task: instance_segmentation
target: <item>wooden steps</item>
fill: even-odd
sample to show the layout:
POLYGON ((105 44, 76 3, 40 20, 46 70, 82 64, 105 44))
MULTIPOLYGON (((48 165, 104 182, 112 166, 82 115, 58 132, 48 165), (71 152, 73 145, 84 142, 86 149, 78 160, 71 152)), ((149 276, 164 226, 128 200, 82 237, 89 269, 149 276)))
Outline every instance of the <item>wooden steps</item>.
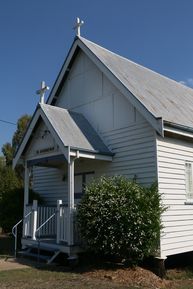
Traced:
POLYGON ((52 264, 55 259, 61 252, 60 250, 54 250, 51 248, 44 248, 36 246, 29 246, 27 249, 21 250, 18 253, 18 255, 24 257, 28 257, 38 261, 38 262, 42 261, 47 263, 48 264, 52 264))

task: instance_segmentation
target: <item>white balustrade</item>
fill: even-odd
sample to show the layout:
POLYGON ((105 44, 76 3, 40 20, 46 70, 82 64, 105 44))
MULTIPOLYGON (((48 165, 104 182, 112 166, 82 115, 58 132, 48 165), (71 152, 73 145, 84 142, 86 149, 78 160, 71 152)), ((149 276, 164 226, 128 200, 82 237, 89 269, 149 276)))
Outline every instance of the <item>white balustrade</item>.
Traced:
POLYGON ((25 238, 26 237, 32 237, 32 214, 28 214, 31 212, 32 212, 32 205, 27 205, 26 208, 25 213, 27 214, 24 214, 28 217, 25 217, 23 223, 24 229, 23 233, 25 238))
POLYGON ((67 244, 68 238, 68 226, 67 228, 68 224, 68 207, 66 205, 62 205, 64 206, 61 206, 60 211, 61 209, 61 214, 59 230, 60 230, 60 236, 59 240, 62 242, 66 242, 67 244))
MULTIPOLYGON (((32 213, 28 217, 24 219, 24 237, 28 237, 36 240, 34 228, 38 228, 44 223, 45 223, 40 230, 39 237, 44 238, 49 238, 47 237, 55 238, 57 243, 63 243, 68 244, 68 223, 69 209, 67 205, 62 204, 62 201, 58 200, 57 203, 57 207, 51 206, 40 206, 42 205, 36 207, 36 201, 33 206, 29 205, 26 206, 26 215, 32 211, 32 213), (48 218, 54 214, 55 213, 57 214, 47 222, 48 218), (36 224, 33 223, 36 222, 36 224)), ((75 208, 72 216, 73 220, 73 234, 74 244, 80 243, 80 239, 77 227, 76 216, 76 208, 75 208)))
MULTIPOLYGON (((56 212, 56 207, 46 206, 38 206, 37 215, 37 228, 41 226, 50 216, 56 212)), ((44 225, 40 230, 40 237, 55 237, 56 235, 56 216, 54 216, 51 220, 44 225)))

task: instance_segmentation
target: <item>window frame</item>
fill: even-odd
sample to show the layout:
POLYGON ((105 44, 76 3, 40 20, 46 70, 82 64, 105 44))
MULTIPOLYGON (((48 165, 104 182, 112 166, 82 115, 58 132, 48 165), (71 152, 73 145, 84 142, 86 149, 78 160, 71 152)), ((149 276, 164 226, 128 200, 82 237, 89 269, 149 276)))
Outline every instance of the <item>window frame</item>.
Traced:
POLYGON ((185 161, 185 183, 186 199, 185 204, 192 204, 193 206, 193 163, 190 161, 185 161))

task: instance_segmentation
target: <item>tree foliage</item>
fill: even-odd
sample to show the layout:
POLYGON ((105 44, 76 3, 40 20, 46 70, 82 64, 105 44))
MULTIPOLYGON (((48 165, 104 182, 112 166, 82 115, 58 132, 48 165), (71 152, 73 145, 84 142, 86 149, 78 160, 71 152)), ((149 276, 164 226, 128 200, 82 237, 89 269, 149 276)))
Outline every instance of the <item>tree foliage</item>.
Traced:
POLYGON ((18 119, 17 124, 17 129, 14 134, 12 140, 12 145, 14 153, 16 152, 23 137, 30 121, 31 120, 31 116, 26 114, 22 116, 18 119))
POLYGON ((6 164, 7 166, 11 166, 12 165, 13 155, 13 148, 11 144, 9 143, 5 143, 2 148, 2 151, 4 155, 6 160, 6 164))
POLYGON ((21 187, 21 182, 19 178, 17 176, 14 170, 12 170, 12 168, 8 166, 1 166, 0 169, 0 200, 1 200, 3 195, 5 195, 11 191, 13 190, 21 187))
POLYGON ((81 236, 88 249, 92 250, 96 253, 101 253, 105 255, 114 255, 126 258, 133 262, 139 260, 148 255, 153 254, 158 247, 158 243, 160 235, 161 225, 160 216, 164 209, 161 204, 161 198, 156 185, 153 185, 149 188, 145 188, 134 182, 130 181, 123 177, 102 177, 99 181, 95 181, 86 187, 86 192, 79 205, 77 217, 81 236))
POLYGON ((19 210, 22 210, 23 206, 23 204, 18 203, 19 198, 18 200, 17 190, 21 190, 22 189, 21 185, 21 181, 16 174, 14 170, 9 166, 1 166, 0 169, 0 227, 5 231, 10 227, 6 225, 9 224, 15 223, 18 218, 16 218, 21 216, 18 213, 19 210), (10 223, 10 218, 14 221, 10 223), (9 211, 10 206, 13 210, 9 211))
MULTIPOLYGON (((18 166, 17 170, 13 171, 11 167, 14 155, 17 150, 20 143, 24 135, 31 117, 26 114, 19 118, 17 124, 17 128, 14 134, 12 139, 12 143, 7 143, 3 145, 2 150, 6 161, 6 165, 1 162, 0 169, 0 225, 4 231, 10 231, 12 226, 22 217, 23 207, 23 197, 24 193, 22 176, 23 174, 23 166, 18 166)), ((38 195, 36 193, 35 197, 38 195)))
POLYGON ((6 164, 6 160, 4 156, 0 156, 0 168, 4 167, 6 164))
MULTIPOLYGON (((0 225, 2 228, 4 232, 11 232, 12 228, 19 220, 23 218, 23 214, 24 194, 24 190, 22 187, 18 187, 8 191, 8 192, 2 195, 2 198, 0 202, 0 225)), ((33 199, 34 199, 38 200, 41 205, 42 202, 42 198, 40 198, 39 194, 36 193, 31 190, 29 192, 29 203, 32 203, 33 199)))
POLYGON ((11 167, 14 155, 17 150, 22 139, 26 131, 28 125, 32 117, 26 114, 25 114, 18 119, 17 124, 17 128, 13 136, 12 140, 12 144, 10 143, 9 142, 4 144, 2 148, 2 151, 6 159, 6 165, 11 167))

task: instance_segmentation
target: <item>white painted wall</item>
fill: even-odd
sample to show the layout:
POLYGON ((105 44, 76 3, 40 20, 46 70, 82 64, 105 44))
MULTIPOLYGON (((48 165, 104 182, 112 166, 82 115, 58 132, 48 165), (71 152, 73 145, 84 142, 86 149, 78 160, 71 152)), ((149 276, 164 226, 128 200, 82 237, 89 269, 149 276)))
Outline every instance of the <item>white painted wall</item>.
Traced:
POLYGON ((43 198, 43 199, 47 205, 51 205, 56 206, 57 200, 61 200, 64 202, 62 203, 67 203, 67 185, 66 170, 59 169, 53 168, 39 167, 35 166, 37 167, 33 167, 33 190, 39 193, 43 198))
MULTIPOLYGON (((82 159, 76 160, 75 165, 75 173, 94 171, 96 177, 103 175, 124 175, 131 179, 135 177, 140 184, 149 185, 157 179, 157 172, 159 179, 159 190, 163 195, 163 203, 169 208, 163 215, 163 221, 164 227, 161 239, 161 256, 167 256, 193 250, 193 207, 190 205, 185 205, 186 198, 185 183, 185 161, 189 161, 193 162, 193 148, 192 144, 181 140, 157 137, 154 130, 117 89, 95 66, 83 53, 80 53, 75 61, 62 90, 56 105, 65 108, 81 113, 85 116, 115 155, 112 162, 97 161, 82 159)), ((63 180, 63 175, 64 171, 51 168, 45 168, 35 167, 33 188, 42 194, 48 204, 54 205, 57 199, 61 199, 67 203, 67 182, 63 180)), ((33 151, 52 143, 53 139, 51 137, 46 141, 40 138, 42 136, 36 135, 36 139, 32 140, 33 151)), ((33 155, 29 148, 29 154, 33 155)), ((44 130, 44 125, 40 130, 44 130)))
POLYGON ((185 204, 186 200, 185 177, 185 161, 193 162, 193 144, 186 141, 166 137, 163 139, 158 136, 157 143, 158 165, 159 186, 159 190, 163 197, 163 203, 168 207, 167 211, 163 215, 163 223, 164 227, 161 239, 161 254, 167 256, 180 253, 191 251, 193 250, 193 206, 185 204))
MULTIPOLYGON (((105 142, 115 155, 112 162, 99 161, 95 160, 81 159, 75 161, 75 173, 95 172, 93 173, 96 178, 102 175, 123 175, 131 179, 135 177, 138 182, 144 185, 148 185, 157 180, 156 161, 156 151, 155 135, 153 129, 145 122, 138 122, 128 127, 111 131, 107 133, 103 133, 102 136, 105 142)), ((57 199, 61 199, 65 202, 67 202, 67 183, 62 180, 62 174, 65 175, 67 180, 67 169, 60 170, 51 168, 44 168, 36 167, 34 170, 34 189, 42 195, 49 204, 56 204, 57 199)))
MULTIPOLYGON (((138 182, 145 185, 149 185, 157 179, 156 162, 156 137, 153 129, 147 122, 135 109, 129 102, 103 74, 95 66, 84 53, 80 53, 75 61, 59 97, 56 105, 65 108, 81 113, 85 116, 99 134, 105 143, 115 154, 112 162, 107 162, 88 160, 79 160, 75 162, 75 173, 82 172, 95 171, 95 178, 104 175, 123 175, 131 179, 136 178, 138 182)), ((41 176, 42 186, 41 190, 50 203, 50 198, 57 199, 54 197, 64 198, 64 184, 58 180, 57 171, 51 170, 42 170, 34 174, 36 181, 36 187, 39 192, 39 182, 38 180, 41 176), (56 194, 55 185, 58 189, 56 194), (48 185, 45 181, 49 179, 48 185)))
POLYGON ((136 122, 136 117, 141 118, 137 114, 133 106, 128 103, 128 101, 103 74, 88 58, 82 51, 78 56, 71 70, 57 102, 56 105, 65 108, 81 113, 85 116, 95 129, 99 133, 107 132, 116 129, 126 127, 132 123, 136 122))
POLYGON ((156 159, 156 150, 155 135, 153 130, 146 121, 137 121, 129 126, 124 128, 115 130, 108 132, 102 134, 102 138, 109 147, 115 154, 111 163, 106 163, 103 169, 101 167, 101 173, 109 175, 123 175, 131 179, 136 178, 137 182, 144 185, 149 185, 157 180, 156 159))

